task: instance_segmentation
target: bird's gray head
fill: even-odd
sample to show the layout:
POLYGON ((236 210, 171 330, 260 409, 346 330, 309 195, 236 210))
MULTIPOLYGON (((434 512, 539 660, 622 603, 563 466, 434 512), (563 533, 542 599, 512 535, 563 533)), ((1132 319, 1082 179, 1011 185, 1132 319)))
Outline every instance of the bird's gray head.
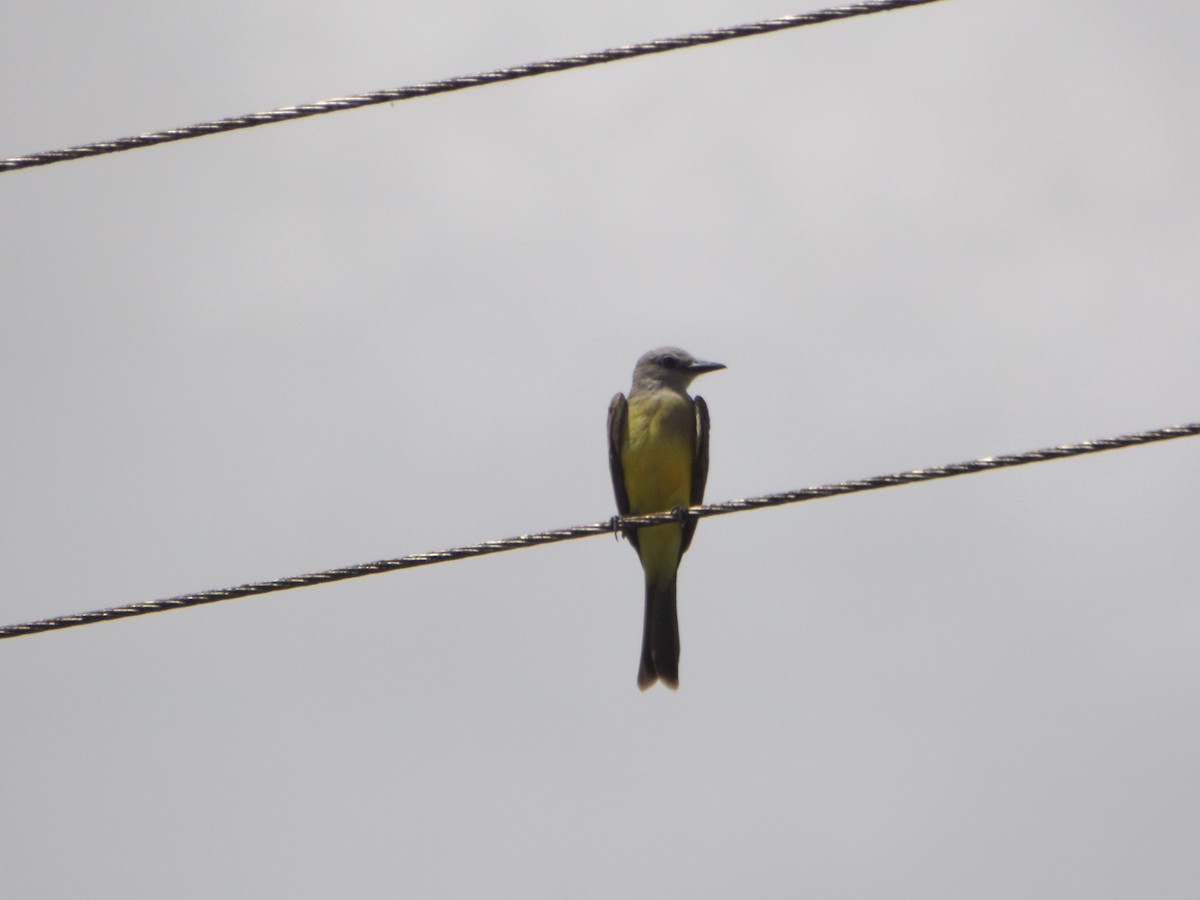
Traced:
POLYGON ((685 391, 693 379, 701 374, 726 368, 723 364, 698 360, 686 351, 676 347, 663 347, 648 352, 639 359, 633 373, 633 392, 656 389, 662 387, 681 391, 685 391))

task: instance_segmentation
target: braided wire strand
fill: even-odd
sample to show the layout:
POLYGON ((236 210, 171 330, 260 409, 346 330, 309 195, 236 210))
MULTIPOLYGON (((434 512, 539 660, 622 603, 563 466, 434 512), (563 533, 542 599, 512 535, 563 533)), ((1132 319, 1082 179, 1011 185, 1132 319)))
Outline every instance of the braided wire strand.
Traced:
POLYGON ((483 542, 467 546, 356 565, 307 574, 184 595, 0 627, 0 639, 244 597, 345 580, 373 574, 486 555, 525 547, 542 545, 681 520, 685 515, 702 518, 928 481, 1099 452, 1200 434, 1200 422, 998 456, 836 483, 660 513, 620 517, 600 522, 483 542))
POLYGON ((188 126, 42 152, 0 160, 0 173, 86 157, 90 157, 328 113, 448 92, 686 48, 935 2, 941 0, 866 0, 862 2, 801 14, 791 15, 735 26, 664 38, 572 56, 501 68, 480 73, 382 90, 199 123, 188 126))

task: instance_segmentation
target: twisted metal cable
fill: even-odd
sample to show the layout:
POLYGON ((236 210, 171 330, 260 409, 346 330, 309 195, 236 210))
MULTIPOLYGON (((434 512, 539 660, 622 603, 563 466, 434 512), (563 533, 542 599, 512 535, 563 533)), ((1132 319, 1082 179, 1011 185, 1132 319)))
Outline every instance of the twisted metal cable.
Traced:
POLYGON ((85 157, 89 157, 360 107, 404 100, 571 69, 810 25, 935 2, 940 0, 867 0, 804 14, 792 15, 587 53, 442 80, 394 88, 200 123, 189 126, 0 160, 0 173, 85 157))
POLYGON ((0 628, 0 639, 226 600, 345 580, 380 573, 626 530, 681 520, 685 515, 701 518, 927 481, 1057 459, 1200 434, 1200 422, 1012 454, 825 485, 649 515, 618 517, 606 521, 496 540, 440 551, 356 565, 309 574, 202 592, 8 626, 0 628))

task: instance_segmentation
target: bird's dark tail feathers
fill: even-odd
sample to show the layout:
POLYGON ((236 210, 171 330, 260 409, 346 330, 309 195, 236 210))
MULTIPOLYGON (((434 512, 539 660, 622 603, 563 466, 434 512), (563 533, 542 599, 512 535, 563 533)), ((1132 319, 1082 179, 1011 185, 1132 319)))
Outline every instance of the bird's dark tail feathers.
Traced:
POLYGON ((640 689, 644 691, 660 680, 668 687, 675 690, 678 686, 678 669, 680 650, 676 598, 676 579, 673 575, 669 585, 661 587, 648 583, 646 587, 645 614, 641 659, 637 682, 640 689))

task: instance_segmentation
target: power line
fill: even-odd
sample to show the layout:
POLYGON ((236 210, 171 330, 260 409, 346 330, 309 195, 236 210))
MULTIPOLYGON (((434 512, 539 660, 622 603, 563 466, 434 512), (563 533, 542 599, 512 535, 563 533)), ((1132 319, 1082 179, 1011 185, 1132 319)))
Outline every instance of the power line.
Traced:
POLYGON ((675 50, 935 2, 940 0, 866 0, 861 2, 808 13, 785 16, 732 27, 716 29, 523 65, 496 69, 476 74, 383 90, 200 123, 189 126, 43 152, 0 160, 0 173, 86 157, 90 157, 344 110, 442 93, 675 50))
POLYGON ((903 472, 688 508, 684 510, 636 516, 618 517, 606 521, 491 541, 451 549, 344 567, 310 574, 202 592, 2 627, 0 639, 226 600, 351 579, 384 572, 444 562, 680 520, 685 515, 702 518, 951 477, 1104 451, 1200 434, 1200 422, 1113 437, 903 472))

